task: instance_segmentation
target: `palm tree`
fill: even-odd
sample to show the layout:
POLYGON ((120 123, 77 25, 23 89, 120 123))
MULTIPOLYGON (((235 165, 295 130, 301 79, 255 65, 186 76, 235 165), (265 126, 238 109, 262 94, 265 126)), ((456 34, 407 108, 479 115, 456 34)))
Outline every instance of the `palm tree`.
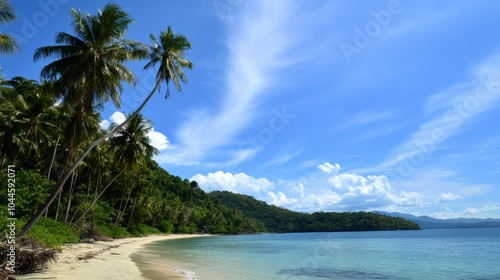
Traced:
POLYGON ((93 111, 93 104, 102 104, 107 101, 112 100, 116 106, 120 107, 120 95, 123 90, 122 81, 134 85, 137 77, 123 64, 131 59, 140 59, 145 57, 146 53, 142 44, 125 39, 124 36, 129 24, 133 22, 129 15, 116 4, 108 4, 95 16, 71 9, 72 25, 75 36, 62 31, 56 34, 55 40, 58 45, 38 48, 33 56, 35 61, 45 58, 50 58, 54 57, 58 59, 45 66, 41 72, 41 77, 50 81, 54 81, 57 92, 63 99, 63 104, 75 107, 79 106, 88 111, 93 111))
MULTIPOLYGON (((14 38, 8 34, 0 33, 0 55, 8 55, 12 54, 17 50, 19 50, 19 46, 14 38)), ((12 22, 16 19, 16 15, 13 10, 11 3, 7 0, 0 0, 0 24, 4 24, 12 22)))
MULTIPOLYGON (((2 123, 8 131, 4 131, 3 136, 2 149, 6 152, 10 150, 12 163, 16 161, 28 142, 32 143, 23 152, 32 152, 39 159, 40 151, 40 147, 46 145, 52 135, 59 130, 54 123, 57 112, 54 106, 54 100, 49 93, 45 91, 43 86, 39 85, 38 82, 20 77, 16 77, 8 81, 3 81, 2 84, 8 86, 13 89, 10 94, 6 95, 6 99, 1 108, 2 123)), ((31 161, 36 158, 31 157, 31 161)))
MULTIPOLYGON (((109 139, 110 146, 115 159, 115 163, 123 169, 101 190, 101 191, 93 200, 90 205, 73 224, 77 224, 93 207, 98 200, 119 176, 128 171, 136 171, 140 163, 158 153, 157 149, 150 145, 150 140, 147 133, 152 130, 152 123, 139 114, 132 118, 128 125, 119 130, 114 137, 109 139)), ((110 128, 112 131, 115 125, 110 128)))
MULTIPOLYGON (((130 115, 122 124, 118 125, 101 137, 92 142, 71 167, 63 175, 47 200, 25 225, 18 237, 24 236, 34 225, 56 197, 58 191, 60 191, 72 173, 80 163, 93 148, 106 139, 109 138, 129 123, 133 118, 137 116, 164 82, 168 85, 165 98, 169 96, 169 92, 168 87, 169 81, 173 81, 178 91, 181 91, 180 81, 186 83, 187 79, 182 69, 186 67, 192 69, 192 63, 185 59, 185 51, 191 49, 191 44, 184 35, 176 35, 170 26, 169 26, 166 32, 162 31, 159 37, 159 43, 153 35, 149 35, 155 46, 150 47, 148 57, 151 61, 143 68, 149 69, 155 66, 159 63, 159 67, 157 71, 155 86, 149 95, 133 114, 130 115)), ((135 48, 136 53, 142 53, 135 48)), ((108 90, 106 93, 113 93, 108 90)))

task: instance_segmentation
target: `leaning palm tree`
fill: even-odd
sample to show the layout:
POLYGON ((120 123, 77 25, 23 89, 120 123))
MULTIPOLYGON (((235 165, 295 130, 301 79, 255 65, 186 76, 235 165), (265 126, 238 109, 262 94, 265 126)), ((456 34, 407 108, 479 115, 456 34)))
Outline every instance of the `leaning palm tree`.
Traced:
MULTIPOLYGON (((20 50, 16 40, 12 36, 8 34, 0 33, 0 55, 8 55, 13 54, 16 50, 20 50)), ((0 24, 4 24, 12 22, 16 19, 16 15, 13 10, 12 6, 8 0, 0 0, 0 24)))
MULTIPOLYGON (((95 196, 92 202, 74 223, 77 224, 93 207, 98 200, 119 176, 128 171, 136 171, 140 163, 158 153, 158 150, 151 145, 148 135, 152 128, 152 123, 148 120, 144 118, 141 114, 136 114, 130 121, 128 125, 119 130, 114 137, 110 138, 109 140, 111 151, 114 155, 115 161, 116 164, 121 167, 121 171, 115 175, 111 181, 103 188, 99 194, 95 196)), ((115 125, 110 128, 112 131, 115 125)))
POLYGON ((148 57, 150 61, 144 67, 146 70, 154 67, 159 64, 156 76, 156 84, 148 96, 138 108, 122 124, 118 125, 107 133, 90 144, 75 162, 61 177, 47 200, 25 225, 18 236, 24 236, 35 224, 56 197, 58 192, 62 189, 67 180, 80 163, 93 148, 106 139, 112 136, 130 122, 133 118, 139 114, 152 97, 159 89, 162 83, 167 83, 167 88, 165 97, 169 96, 168 84, 171 80, 178 90, 181 90, 180 81, 187 83, 187 78, 183 72, 183 68, 187 68, 191 69, 193 65, 185 57, 185 51, 191 49, 191 44, 187 38, 183 35, 176 35, 169 25, 167 31, 160 32, 159 43, 153 35, 150 36, 154 45, 150 47, 148 57))

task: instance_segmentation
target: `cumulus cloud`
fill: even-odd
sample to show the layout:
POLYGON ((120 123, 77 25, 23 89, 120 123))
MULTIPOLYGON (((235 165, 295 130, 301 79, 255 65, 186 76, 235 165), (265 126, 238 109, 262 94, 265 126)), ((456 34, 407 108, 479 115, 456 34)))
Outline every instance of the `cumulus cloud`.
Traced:
POLYGON ((267 202, 280 206, 300 211, 364 211, 381 208, 394 207, 410 207, 423 205, 423 196, 415 192, 410 192, 400 191, 399 193, 393 190, 389 181, 386 176, 382 175, 363 176, 355 173, 340 173, 340 165, 326 162, 317 166, 320 172, 309 177, 292 180, 280 180, 278 185, 287 189, 279 192, 268 192, 267 202))
POLYGON ((106 120, 102 120, 99 125, 100 125, 101 128, 105 130, 106 130, 110 127, 111 123, 110 121, 106 120))
POLYGON ((170 143, 167 137, 163 134, 154 130, 154 127, 148 134, 148 136, 150 140, 150 144, 154 147, 160 151, 164 150, 168 148, 170 143))
POLYGON ((117 111, 113 113, 110 118, 111 121, 116 124, 120 124, 124 122, 125 121, 127 117, 122 113, 118 111, 117 111))
POLYGON ((273 188, 274 184, 265 178, 255 178, 244 173, 233 174, 228 172, 217 171, 217 172, 206 175, 197 174, 190 179, 192 181, 196 181, 202 189, 208 192, 216 190, 231 191, 229 192, 240 193, 250 195, 260 194, 261 192, 265 192, 273 188))
POLYGON ((453 194, 454 193, 442 193, 437 200, 439 202, 453 201, 454 200, 461 199, 461 196, 453 194))
POLYGON ((317 166, 319 170, 320 170, 328 174, 332 173, 336 174, 340 169, 340 165, 338 164, 332 165, 331 163, 327 162, 324 163, 317 166))
POLYGON ((298 201, 298 199, 293 198, 289 198, 282 192, 280 191, 276 193, 272 192, 268 192, 268 196, 270 197, 270 201, 269 202, 275 205, 286 206, 290 206, 297 203, 298 201))

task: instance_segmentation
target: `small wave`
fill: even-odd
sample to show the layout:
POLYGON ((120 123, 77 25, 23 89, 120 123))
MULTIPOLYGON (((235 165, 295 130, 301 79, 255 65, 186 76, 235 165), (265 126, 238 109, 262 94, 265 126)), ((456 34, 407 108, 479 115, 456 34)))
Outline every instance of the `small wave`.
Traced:
POLYGON ((198 277, 194 274, 196 273, 186 270, 182 269, 178 267, 176 267, 176 272, 181 274, 186 278, 184 279, 191 280, 198 280, 198 277))

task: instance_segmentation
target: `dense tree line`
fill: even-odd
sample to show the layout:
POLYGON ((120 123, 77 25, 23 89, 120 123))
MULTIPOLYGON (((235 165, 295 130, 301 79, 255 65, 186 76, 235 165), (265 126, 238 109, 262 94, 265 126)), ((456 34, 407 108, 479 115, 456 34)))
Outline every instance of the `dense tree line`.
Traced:
POLYGON ((275 206, 269 205, 250 196, 232 193, 225 191, 216 191, 209 193, 209 197, 216 199, 222 204, 228 207, 242 212, 243 214, 263 222, 269 232, 321 232, 344 231, 396 230, 410 230, 421 229, 417 224, 402 218, 392 217, 375 213, 363 212, 316 212, 311 214, 295 212, 290 210, 275 206))

